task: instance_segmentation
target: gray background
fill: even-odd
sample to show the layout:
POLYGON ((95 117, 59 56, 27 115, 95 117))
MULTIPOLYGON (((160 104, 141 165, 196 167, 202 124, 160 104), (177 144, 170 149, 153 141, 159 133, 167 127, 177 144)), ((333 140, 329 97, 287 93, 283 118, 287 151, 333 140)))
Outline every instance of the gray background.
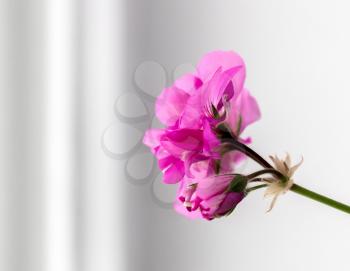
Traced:
MULTIPOLYGON (((303 156, 305 161, 296 176, 297 183, 350 204, 350 183, 347 175, 350 131, 348 121, 350 40, 348 11, 350 7, 346 1, 163 1, 115 1, 111 0, 89 1, 10 1, 2 0, 1 4, 0 45, 1 102, 0 239, 0 270, 104 270, 248 270, 349 270, 348 258, 350 229, 349 216, 291 193, 281 197, 272 213, 265 214, 269 201, 263 199, 263 192, 257 192, 247 198, 230 217, 211 222, 186 220, 167 207, 175 190, 160 183, 155 170, 146 178, 153 162, 139 143, 143 130, 158 123, 152 122, 152 97, 161 91, 161 87, 172 82, 174 76, 194 65, 205 52, 217 49, 234 49, 244 57, 247 65, 247 86, 258 99, 262 112, 262 120, 245 131, 254 139, 252 146, 262 155, 291 153, 296 162, 303 156), (128 177, 126 172, 132 172, 141 182, 128 177), (119 118, 122 112, 137 119, 119 118)), ((257 167, 252 163, 246 163, 241 169, 247 172, 257 167)))

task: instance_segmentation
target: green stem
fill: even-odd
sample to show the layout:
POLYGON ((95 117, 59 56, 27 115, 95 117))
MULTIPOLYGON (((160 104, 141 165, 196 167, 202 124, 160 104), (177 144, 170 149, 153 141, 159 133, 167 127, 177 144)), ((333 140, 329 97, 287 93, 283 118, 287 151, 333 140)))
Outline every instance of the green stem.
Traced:
POLYGON ((246 155, 257 162, 258 163, 263 167, 266 168, 273 168, 267 161, 252 149, 251 148, 235 139, 231 138, 229 139, 227 139, 223 140, 223 143, 226 143, 226 151, 231 151, 235 150, 240 152, 246 155))
POLYGON ((290 190, 298 194, 309 198, 322 203, 339 210, 344 212, 350 214, 350 206, 344 204, 336 201, 327 197, 314 192, 296 184, 293 184, 293 185, 290 190))
POLYGON ((247 189, 247 193, 248 193, 261 188, 267 187, 267 184, 260 184, 262 185, 258 185, 247 189))
POLYGON ((285 176, 278 171, 272 168, 268 168, 266 169, 260 170, 248 175, 247 176, 248 179, 252 179, 257 177, 261 175, 268 174, 272 174, 278 177, 279 179, 284 180, 285 178, 285 176))

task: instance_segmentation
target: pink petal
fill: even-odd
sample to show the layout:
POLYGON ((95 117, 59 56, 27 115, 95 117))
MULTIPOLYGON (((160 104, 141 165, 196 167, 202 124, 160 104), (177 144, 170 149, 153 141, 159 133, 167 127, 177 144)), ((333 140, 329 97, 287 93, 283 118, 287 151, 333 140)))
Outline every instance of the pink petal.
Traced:
POLYGON ((158 160, 158 165, 161 170, 167 169, 169 166, 179 161, 179 159, 175 157, 168 154, 169 155, 165 157, 158 160))
POLYGON ((170 87, 172 88, 167 88, 163 90, 163 91, 157 99, 155 108, 158 119, 164 124, 170 126, 174 126, 177 121, 182 113, 186 105, 188 98, 190 97, 189 94, 182 90, 175 87, 170 87))
POLYGON ((239 95, 230 101, 230 105, 231 109, 227 117, 227 121, 234 132, 236 132, 239 124, 239 120, 241 117, 240 133, 249 125, 259 119, 261 115, 258 104, 253 96, 251 96, 248 90, 244 89, 239 95))
POLYGON ((175 81, 174 85, 178 88, 182 90, 183 90, 189 94, 192 94, 193 92, 201 87, 203 83, 200 78, 197 77, 191 74, 186 74, 175 81))
POLYGON ((210 220, 214 218, 214 215, 216 211, 225 198, 226 195, 222 193, 214 196, 207 200, 201 202, 200 205, 201 212, 204 218, 208 219, 210 220))
POLYGON ((236 165, 235 161, 232 159, 237 155, 235 154, 239 152, 234 151, 230 151, 223 155, 222 160, 221 158, 220 169, 220 173, 224 174, 229 173, 230 173, 234 172, 236 165))
POLYGON ((219 140, 212 130, 212 128, 209 123, 208 121, 204 121, 203 126, 203 140, 204 142, 203 149, 205 153, 212 154, 213 157, 218 158, 219 158, 219 154, 217 153, 216 152, 216 148, 220 145, 220 141, 219 140))
MULTIPOLYGON (((222 71, 221 68, 218 69, 208 83, 207 86, 203 87, 203 93, 204 99, 203 104, 208 104, 206 103, 212 104, 217 109, 221 103, 222 106, 224 95, 227 102, 234 96, 235 89, 231 81, 235 75, 242 69, 242 66, 238 66, 229 69, 225 71, 222 71)), ((237 90, 237 95, 239 92, 237 90)), ((236 89, 239 90, 241 89, 236 89)))
POLYGON ((203 105, 201 93, 199 90, 198 92, 194 93, 187 101, 187 103, 184 109, 180 119, 179 126, 182 128, 190 128, 194 129, 196 128, 200 129, 202 125, 203 113, 203 105))
POLYGON ((202 58, 197 66, 197 72, 199 77, 205 82, 209 80, 214 74, 221 66, 223 71, 236 67, 240 66, 242 67, 239 72, 236 73, 232 81, 235 90, 239 91, 243 88, 245 77, 245 65, 243 59, 236 53, 232 51, 214 51, 207 54, 202 58))
POLYGON ((179 160, 179 161, 176 162, 172 164, 166 169, 165 170, 163 176, 163 182, 169 184, 174 184, 180 182, 184 175, 184 167, 183 162, 179 160))
POLYGON ((160 141, 162 147, 170 153, 177 156, 182 155, 186 151, 198 151, 202 149, 203 143, 203 133, 201 130, 191 129, 180 129, 178 130, 170 131, 166 133, 162 136, 160 141))
POLYGON ((160 145, 160 139, 163 134, 164 134, 165 130, 161 129, 150 129, 146 131, 143 139, 143 143, 147 146, 153 149, 154 148, 160 145))
POLYGON ((205 178, 214 173, 213 168, 214 170, 212 158, 211 158, 201 154, 194 154, 186 159, 185 162, 185 172, 188 177, 200 179, 205 178))
POLYGON ((184 181, 181 182, 177 191, 177 195, 176 199, 174 203, 174 208, 178 213, 183 215, 189 218, 193 219, 198 218, 202 218, 202 217, 201 213, 197 210, 189 210, 184 204, 186 196, 186 187, 191 183, 185 176, 184 181))
POLYGON ((224 199, 221 203, 219 207, 215 212, 215 215, 223 215, 225 214, 237 205, 244 197, 244 193, 232 192, 226 195, 224 199))
POLYGON ((224 192, 233 178, 232 176, 214 176, 199 180, 198 179, 198 183, 196 191, 196 195, 201 198, 205 200, 207 200, 219 194, 224 192))

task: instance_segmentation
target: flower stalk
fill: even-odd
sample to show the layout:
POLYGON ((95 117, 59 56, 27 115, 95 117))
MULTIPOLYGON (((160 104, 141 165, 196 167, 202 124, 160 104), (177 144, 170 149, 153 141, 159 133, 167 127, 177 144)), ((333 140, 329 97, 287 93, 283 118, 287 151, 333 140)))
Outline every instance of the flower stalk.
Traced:
MULTIPOLYGON (((263 158, 249 147, 233 139, 232 144, 232 149, 242 152, 255 161, 266 168, 264 169, 248 175, 250 178, 254 178, 263 174, 269 173, 274 175, 280 178, 284 178, 283 174, 277 171, 263 158)), ((334 200, 330 198, 305 188, 295 183, 291 186, 290 191, 296 192, 295 193, 314 200, 346 213, 350 214, 350 206, 340 202, 334 200)), ((262 188, 264 188, 268 185, 262 184, 248 189, 247 192, 250 192, 262 188)))
POLYGON ((344 212, 350 214, 350 206, 347 205, 339 202, 327 197, 320 194, 316 193, 301 186, 296 184, 293 184, 290 190, 298 194, 303 196, 314 200, 334 208, 336 209, 344 212))
MULTIPOLYGON (((226 133, 225 138, 221 140, 224 144, 224 153, 230 151, 238 151, 246 155, 253 160, 259 164, 264 168, 247 176, 248 179, 253 179, 261 175, 266 174, 270 174, 274 175, 278 179, 284 181, 286 178, 282 173, 273 168, 273 166, 251 148, 240 142, 235 137, 228 135, 231 133, 226 133)), ((289 190, 303 196, 314 200, 344 212, 350 214, 350 206, 334 200, 305 188, 299 185, 294 183, 289 190)), ((262 184, 247 189, 248 193, 258 189, 264 188, 268 186, 267 184, 262 184)), ((258 179, 259 181, 263 181, 265 179, 258 179)))
POLYGON ((260 184, 262 185, 257 185, 249 188, 247 189, 247 193, 252 192, 252 191, 267 187, 267 184, 260 184))
POLYGON ((233 151, 235 150, 240 152, 246 155, 255 161, 263 167, 266 168, 273 168, 271 164, 269 163, 257 153, 252 149, 246 145, 233 138, 229 139, 227 139, 223 140, 225 152, 229 151, 233 151))

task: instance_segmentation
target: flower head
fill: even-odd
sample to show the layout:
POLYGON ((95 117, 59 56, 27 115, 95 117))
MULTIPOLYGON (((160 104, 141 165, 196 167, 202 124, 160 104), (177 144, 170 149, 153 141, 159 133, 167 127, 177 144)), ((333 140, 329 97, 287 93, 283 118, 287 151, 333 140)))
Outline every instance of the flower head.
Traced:
POLYGON ((158 119, 165 125, 165 129, 150 129, 145 133, 144 142, 151 150, 158 160, 158 164, 163 173, 163 182, 170 184, 179 183, 179 195, 175 204, 177 210, 183 210, 185 214, 189 216, 198 215, 203 218, 211 219, 224 213, 239 202, 243 197, 243 191, 237 192, 225 192, 232 179, 216 176, 225 173, 232 173, 237 163, 242 160, 242 155, 232 152, 222 156, 220 149, 221 140, 216 133, 218 125, 225 123, 238 140, 244 140, 240 138, 245 127, 260 118, 260 112, 256 101, 244 87, 245 73, 245 66, 241 56, 231 51, 216 51, 207 54, 201 59, 194 73, 187 74, 176 80, 172 86, 164 89, 157 99, 155 108, 158 119), (179 203, 183 208, 178 208, 179 203))

